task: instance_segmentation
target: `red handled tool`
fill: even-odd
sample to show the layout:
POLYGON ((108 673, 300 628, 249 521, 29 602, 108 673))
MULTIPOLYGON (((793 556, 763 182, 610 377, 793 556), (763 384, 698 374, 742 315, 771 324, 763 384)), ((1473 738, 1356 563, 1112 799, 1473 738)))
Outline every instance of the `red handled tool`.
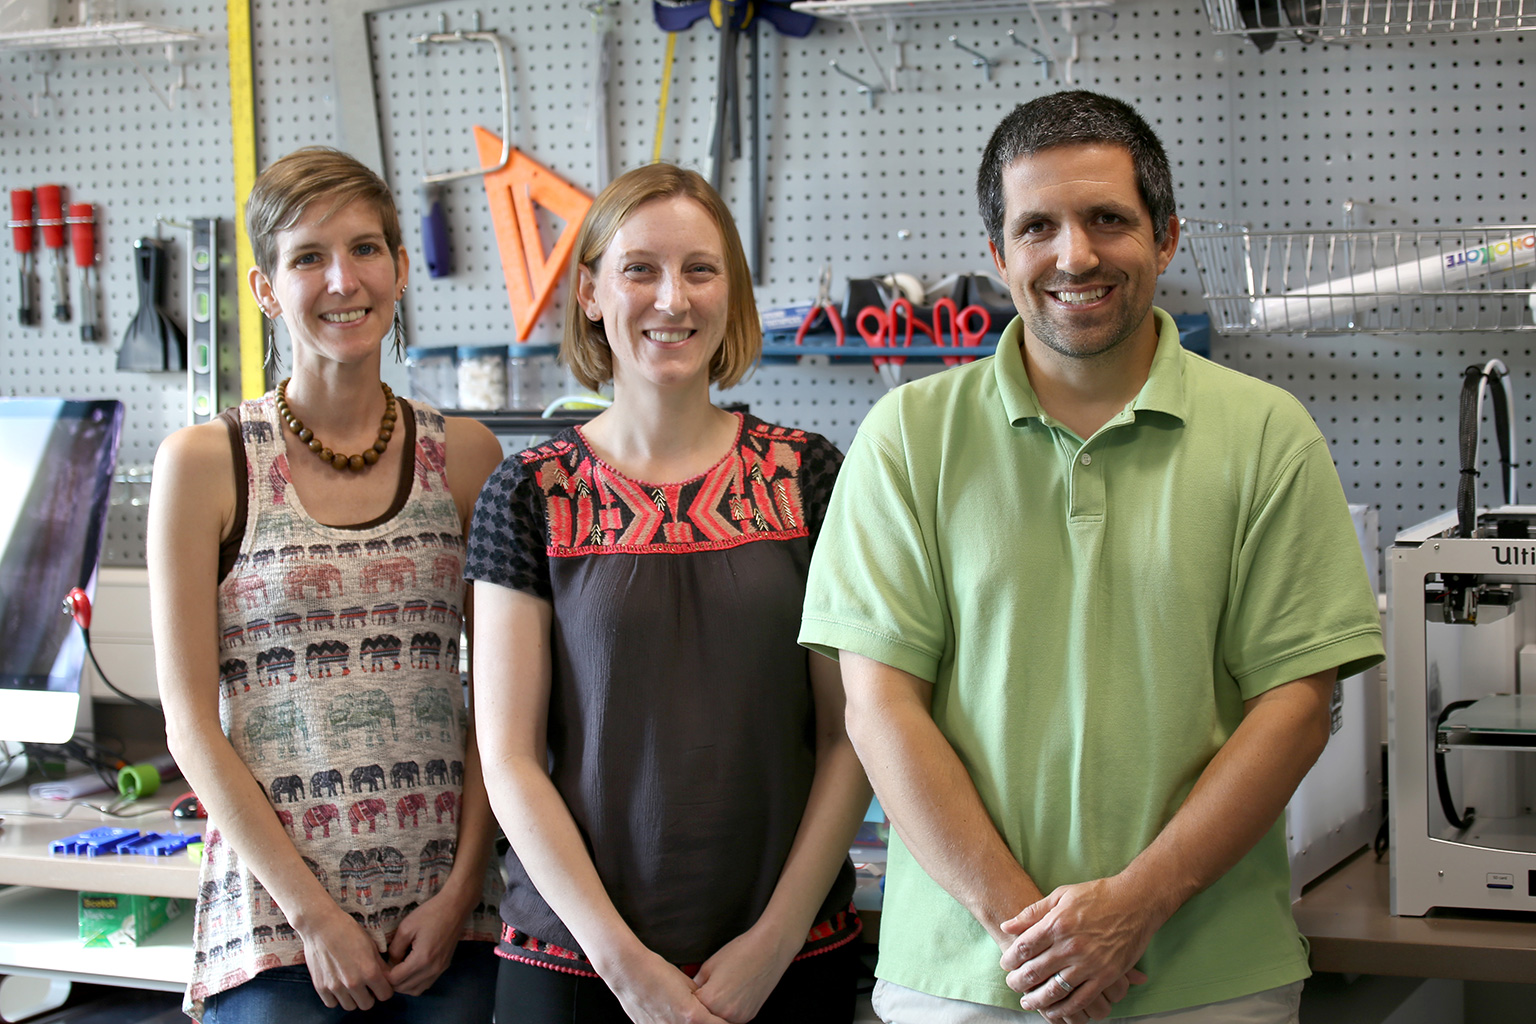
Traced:
POLYGON ((828 262, 822 269, 819 281, 818 292, 815 304, 808 310, 796 334, 795 345, 801 345, 807 333, 812 330, 821 315, 825 315, 833 330, 837 346, 843 345, 845 340, 845 328, 840 314, 831 301, 832 264, 828 262))
POLYGON ((62 188, 54 183, 37 186, 36 195, 38 210, 38 226, 42 228, 44 244, 52 253, 54 291, 54 317, 57 322, 69 322, 71 318, 68 278, 63 195, 62 188))
POLYGON ((69 205, 68 221, 75 265, 81 269, 81 289, 80 300, 82 341, 96 341, 102 338, 97 309, 98 272, 96 266, 96 251, 93 204, 75 203, 69 205))
MULTIPOLYGON (((957 348, 979 346, 982 340, 990 329, 991 321, 990 313, 981 306, 969 305, 961 310, 952 299, 946 297, 936 301, 933 310, 933 328, 937 344, 957 348), (945 333, 942 314, 948 316, 948 341, 945 333)), ((975 355, 962 356, 944 356, 943 360, 947 367, 974 361, 975 355)))
POLYGON ((34 242, 33 193, 27 189, 12 189, 11 194, 12 215, 9 224, 12 230, 13 242, 20 259, 19 273, 20 303, 18 310, 18 322, 23 325, 36 325, 38 321, 36 304, 37 286, 33 253, 34 242))

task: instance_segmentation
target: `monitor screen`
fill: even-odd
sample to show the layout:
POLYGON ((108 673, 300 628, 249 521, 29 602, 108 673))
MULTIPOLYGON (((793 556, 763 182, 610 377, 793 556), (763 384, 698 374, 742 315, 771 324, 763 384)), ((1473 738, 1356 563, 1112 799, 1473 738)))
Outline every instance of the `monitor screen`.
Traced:
POLYGON ((74 586, 94 591, 124 410, 119 401, 0 397, 0 589, 0 739, 60 744, 72 736, 81 698, 79 693, 85 643, 72 618, 62 613, 62 600, 74 586))

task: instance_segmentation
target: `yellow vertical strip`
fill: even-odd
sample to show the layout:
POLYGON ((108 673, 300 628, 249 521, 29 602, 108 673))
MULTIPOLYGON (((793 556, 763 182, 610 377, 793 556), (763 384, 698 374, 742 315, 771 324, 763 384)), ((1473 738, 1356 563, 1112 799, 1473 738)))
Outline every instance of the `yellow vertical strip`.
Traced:
POLYGON ((261 313, 247 283, 250 268, 254 265, 254 254, 245 227, 246 204, 256 178, 257 164, 253 55, 250 0, 227 0, 229 66, 236 218, 235 222, 237 273, 236 284, 240 365, 240 394, 246 399, 260 397, 266 390, 261 313))

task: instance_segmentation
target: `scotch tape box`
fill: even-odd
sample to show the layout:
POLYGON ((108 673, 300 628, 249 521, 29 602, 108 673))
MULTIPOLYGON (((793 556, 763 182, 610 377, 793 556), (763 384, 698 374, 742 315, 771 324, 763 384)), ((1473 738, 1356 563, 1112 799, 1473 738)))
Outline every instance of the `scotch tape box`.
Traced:
POLYGON ((182 900, 168 897, 82 892, 80 896, 79 923, 80 936, 86 947, 113 947, 137 945, 165 923, 178 917, 182 911, 182 900))

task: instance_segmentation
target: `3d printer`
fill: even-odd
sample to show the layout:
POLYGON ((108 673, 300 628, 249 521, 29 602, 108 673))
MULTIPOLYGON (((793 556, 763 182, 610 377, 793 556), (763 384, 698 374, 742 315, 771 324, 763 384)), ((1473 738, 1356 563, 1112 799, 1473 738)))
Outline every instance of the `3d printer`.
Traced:
POLYGON ((1460 420, 1461 478, 1456 511, 1401 532, 1388 553, 1389 788, 1391 813, 1391 913, 1418 916, 1436 907, 1536 911, 1536 658, 1536 506, 1515 505, 1514 440, 1508 411, 1513 402, 1506 369, 1496 359, 1483 368, 1469 368, 1464 382, 1460 420), (1476 461, 1483 400, 1493 395, 1506 505, 1482 509, 1476 508, 1476 461))

